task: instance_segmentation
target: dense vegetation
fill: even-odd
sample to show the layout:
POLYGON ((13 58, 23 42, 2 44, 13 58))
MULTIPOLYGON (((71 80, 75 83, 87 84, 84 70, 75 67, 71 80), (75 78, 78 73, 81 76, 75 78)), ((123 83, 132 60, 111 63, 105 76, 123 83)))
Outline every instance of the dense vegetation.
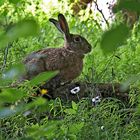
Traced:
MULTIPOLYGON (((126 4, 119 2, 117 9, 115 6, 115 19, 111 23, 105 22, 106 26, 103 30, 100 24, 102 17, 101 10, 96 15, 89 7, 82 9, 79 13, 75 13, 73 10, 74 1, 67 1, 63 0, 56 3, 50 1, 46 5, 45 1, 35 0, 0 0, 0 63, 1 67, 0 76, 0 139, 24 139, 42 140, 49 139, 58 139, 83 140, 87 139, 96 140, 111 140, 115 139, 130 140, 132 139, 137 140, 140 138, 140 98, 139 93, 140 77, 139 73, 140 67, 140 23, 138 18, 132 26, 129 22, 124 22, 122 9, 124 8, 139 13, 140 11, 137 5, 140 6, 139 1, 126 0, 126 4), (45 80, 40 78, 35 81, 27 81, 23 83, 17 88, 12 88, 8 86, 15 81, 24 70, 24 68, 21 63, 23 58, 33 51, 49 47, 59 47, 63 45, 63 37, 53 26, 48 19, 57 17, 58 13, 63 13, 67 18, 72 33, 78 33, 85 37, 92 45, 92 52, 86 56, 84 63, 84 68, 81 76, 76 79, 78 81, 87 81, 91 83, 122 83, 123 90, 130 86, 129 94, 130 98, 129 102, 127 103, 115 98, 106 98, 102 100, 100 104, 94 107, 90 98, 85 98, 76 103, 74 101, 67 103, 65 103, 58 98, 50 101, 40 97, 33 99, 32 102, 27 103, 30 98, 35 98, 31 96, 37 88, 32 88, 45 80)), ((45 76, 47 81, 49 76, 45 76)))

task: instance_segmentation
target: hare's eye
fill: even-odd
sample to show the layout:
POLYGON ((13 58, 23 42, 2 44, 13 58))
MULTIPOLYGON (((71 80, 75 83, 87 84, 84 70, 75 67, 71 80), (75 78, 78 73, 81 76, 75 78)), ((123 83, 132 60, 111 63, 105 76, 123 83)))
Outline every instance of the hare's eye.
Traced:
POLYGON ((79 37, 75 37, 74 40, 74 42, 80 42, 81 40, 81 38, 79 37))

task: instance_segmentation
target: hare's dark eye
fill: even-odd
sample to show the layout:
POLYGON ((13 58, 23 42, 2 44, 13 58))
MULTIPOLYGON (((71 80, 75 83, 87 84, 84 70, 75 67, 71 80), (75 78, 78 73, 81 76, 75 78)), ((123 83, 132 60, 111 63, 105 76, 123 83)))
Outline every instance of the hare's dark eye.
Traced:
POLYGON ((81 40, 81 38, 79 37, 74 37, 74 42, 80 42, 81 40))

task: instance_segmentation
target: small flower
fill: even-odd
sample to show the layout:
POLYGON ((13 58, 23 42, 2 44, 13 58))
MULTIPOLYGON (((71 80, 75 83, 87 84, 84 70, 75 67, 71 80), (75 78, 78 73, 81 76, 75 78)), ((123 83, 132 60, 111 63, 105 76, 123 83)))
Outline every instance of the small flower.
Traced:
POLYGON ((96 96, 95 98, 92 98, 92 103, 94 103, 94 105, 95 105, 100 102, 101 102, 101 100, 100 96, 96 96))
POLYGON ((76 87, 75 87, 69 91, 73 94, 77 94, 80 90, 80 87, 78 86, 76 87))
POLYGON ((41 89, 40 93, 43 95, 44 95, 48 93, 48 90, 46 89, 41 89))
POLYGON ((104 130, 104 126, 101 126, 101 130, 104 130))

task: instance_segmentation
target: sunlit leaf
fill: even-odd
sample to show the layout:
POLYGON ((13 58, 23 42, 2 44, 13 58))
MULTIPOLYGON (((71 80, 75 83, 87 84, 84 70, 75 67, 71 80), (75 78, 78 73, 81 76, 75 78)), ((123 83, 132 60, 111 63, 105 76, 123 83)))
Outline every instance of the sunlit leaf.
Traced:
POLYGON ((9 30, 1 35, 0 38, 0 47, 5 47, 8 43, 13 41, 21 37, 25 37, 32 36, 36 35, 39 31, 39 26, 36 21, 32 19, 33 20, 23 20, 15 24, 9 28, 9 30))
POLYGON ((8 89, 3 89, 1 93, 0 94, 0 103, 5 103, 3 102, 7 103, 11 103, 21 99, 25 96, 25 93, 22 91, 18 89, 10 88, 8 89))
POLYGON ((72 102, 72 108, 75 110, 77 110, 78 106, 73 100, 72 102))
POLYGON ((49 71, 51 72, 45 72, 40 74, 34 78, 30 81, 30 84, 33 86, 40 84, 45 81, 47 81, 56 75, 57 75, 58 72, 57 71, 53 72, 49 71))
POLYGON ((110 53, 117 49, 119 47, 124 44, 124 43, 127 39, 129 34, 129 29, 126 25, 122 24, 121 24, 117 26, 113 28, 112 28, 104 33, 101 40, 101 49, 102 49, 104 53, 110 53))
POLYGON ((0 0, 0 6, 4 4, 5 0, 0 0))
POLYGON ((71 109, 65 109, 64 112, 70 115, 76 114, 76 110, 69 108, 71 109))
POLYGON ((9 0, 10 3, 16 4, 22 0, 9 0))

